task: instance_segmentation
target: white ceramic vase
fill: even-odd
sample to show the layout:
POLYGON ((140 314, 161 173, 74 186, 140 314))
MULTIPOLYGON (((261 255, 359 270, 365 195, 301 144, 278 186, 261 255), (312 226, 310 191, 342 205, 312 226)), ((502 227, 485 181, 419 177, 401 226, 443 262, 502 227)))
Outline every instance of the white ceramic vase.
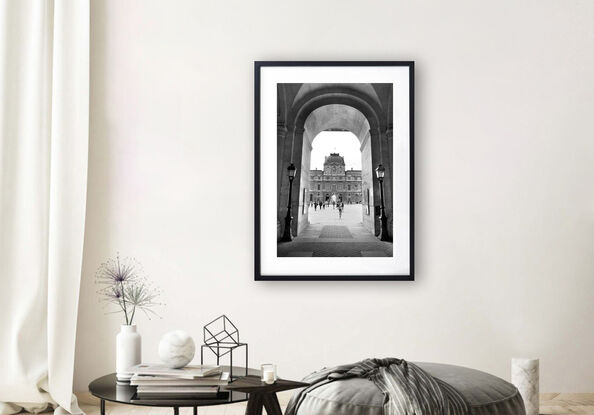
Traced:
POLYGON ((117 380, 122 381, 129 381, 132 375, 129 371, 130 367, 141 363, 141 336, 137 332, 136 325, 122 325, 120 331, 116 337, 116 370, 117 380))

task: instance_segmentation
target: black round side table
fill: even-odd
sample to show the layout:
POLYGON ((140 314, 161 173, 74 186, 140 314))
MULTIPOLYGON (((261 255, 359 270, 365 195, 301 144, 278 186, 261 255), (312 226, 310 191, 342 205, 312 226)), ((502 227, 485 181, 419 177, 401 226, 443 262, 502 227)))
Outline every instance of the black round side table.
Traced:
MULTIPOLYGON (((222 392, 220 398, 169 400, 138 399, 136 395, 136 387, 128 384, 117 384, 115 372, 96 379, 89 384, 89 390, 92 395, 100 399, 100 414, 105 415, 105 401, 117 402, 123 404, 158 407, 172 407, 175 415, 179 415, 179 407, 193 407, 193 414, 197 415, 198 407, 203 406, 224 405, 247 401, 246 415, 261 415, 264 407, 269 415, 282 415, 276 392, 304 387, 309 384, 290 380, 278 379, 274 384, 268 385, 260 381, 260 371, 249 368, 247 376, 236 379, 225 387, 221 387, 222 392)), ((245 368, 233 366, 233 372, 238 373, 244 372, 245 368)), ((224 371, 229 371, 229 367, 222 366, 224 371)))
MULTIPOLYGON (((228 393, 221 394, 222 398, 213 398, 190 400, 192 399, 174 400, 148 400, 137 399, 136 394, 136 386, 132 386, 128 384, 117 384, 116 373, 112 373, 93 380, 89 385, 89 390, 92 395, 100 399, 100 414, 105 415, 105 401, 117 402, 117 403, 133 405, 159 407, 172 407, 174 411, 174 415, 179 415, 179 407, 193 407, 196 415, 198 407, 203 406, 222 405, 248 401, 248 393, 230 390, 228 393)), ((249 368, 248 374, 254 376, 260 376, 260 371, 255 369, 249 368)), ((234 373, 244 373, 245 367, 233 367, 234 373)), ((229 371, 229 367, 223 367, 223 370, 229 371)))

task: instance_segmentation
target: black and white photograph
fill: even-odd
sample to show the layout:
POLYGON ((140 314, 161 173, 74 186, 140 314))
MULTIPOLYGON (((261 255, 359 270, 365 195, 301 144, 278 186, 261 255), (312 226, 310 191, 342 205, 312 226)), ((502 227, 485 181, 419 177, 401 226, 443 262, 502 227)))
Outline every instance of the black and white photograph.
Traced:
MULTIPOLYGON (((391 178, 393 161, 387 135, 393 123, 392 112, 393 89, 391 84, 368 84, 364 83, 326 84, 302 84, 277 84, 277 95, 280 121, 285 124, 301 114, 301 119, 295 120, 297 133, 290 147, 283 147, 277 160, 279 172, 278 200, 279 214, 286 211, 278 236, 277 257, 393 257, 392 227, 393 213, 391 178), (371 126, 367 116, 354 106, 338 102, 321 106, 308 113, 306 118, 300 105, 308 103, 309 98, 302 100, 305 93, 315 98, 331 90, 337 95, 365 95, 376 111, 368 115, 370 119, 378 124, 373 127, 386 130, 386 137, 371 137, 371 126), (292 186, 303 190, 308 193, 308 197, 292 200, 292 186), (379 204, 369 199, 364 201, 362 196, 369 189, 371 194, 379 193, 379 204), (372 140, 379 148, 374 172, 372 150, 372 140), (373 189, 375 174, 378 179, 380 190, 373 189), (300 207, 299 214, 293 215, 293 204, 300 207), (281 174, 288 162, 287 174, 281 174), (296 163, 301 169, 298 177, 296 163), (381 149, 382 139, 385 149, 381 149), (295 153, 295 143, 299 150, 295 153)), ((280 146, 286 139, 285 127, 278 130, 277 142, 280 146)))
POLYGON ((256 260, 271 265, 277 276, 255 275, 265 279, 335 279, 334 272, 361 279, 411 279, 412 193, 412 63, 366 62, 300 64, 296 61, 284 67, 282 63, 257 62, 257 70, 274 70, 272 76, 262 78, 255 115, 260 129, 256 132, 257 182, 256 222, 262 224, 256 232, 266 250, 258 252, 256 260), (275 156, 273 166, 269 155, 275 156), (401 121, 395 129, 395 119, 401 121), (342 78, 349 82, 337 82, 342 78))

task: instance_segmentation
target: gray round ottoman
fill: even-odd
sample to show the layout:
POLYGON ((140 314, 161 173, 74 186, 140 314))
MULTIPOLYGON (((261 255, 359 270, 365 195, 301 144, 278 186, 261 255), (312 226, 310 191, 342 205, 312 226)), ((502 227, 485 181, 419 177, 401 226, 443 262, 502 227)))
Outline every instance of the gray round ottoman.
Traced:
MULTIPOLYGON (((458 366, 432 363, 413 362, 434 377, 447 383, 456 389, 464 398, 469 406, 469 415, 526 415, 522 399, 516 388, 511 384, 495 376, 476 370, 458 366)), ((352 378, 331 382, 309 391, 304 398, 298 410, 298 415, 319 415, 323 414, 344 415, 383 415, 384 394, 370 380, 358 378, 352 378)))

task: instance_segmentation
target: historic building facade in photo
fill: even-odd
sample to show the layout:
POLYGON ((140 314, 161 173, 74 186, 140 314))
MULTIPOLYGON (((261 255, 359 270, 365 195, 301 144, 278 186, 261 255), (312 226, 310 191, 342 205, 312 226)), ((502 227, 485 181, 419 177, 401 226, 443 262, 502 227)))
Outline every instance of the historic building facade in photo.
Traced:
POLYGON ((339 153, 332 153, 325 157, 324 166, 323 170, 316 169, 310 170, 310 179, 309 202, 324 202, 341 201, 346 204, 362 203, 362 185, 361 170, 346 170, 344 159, 339 153))

